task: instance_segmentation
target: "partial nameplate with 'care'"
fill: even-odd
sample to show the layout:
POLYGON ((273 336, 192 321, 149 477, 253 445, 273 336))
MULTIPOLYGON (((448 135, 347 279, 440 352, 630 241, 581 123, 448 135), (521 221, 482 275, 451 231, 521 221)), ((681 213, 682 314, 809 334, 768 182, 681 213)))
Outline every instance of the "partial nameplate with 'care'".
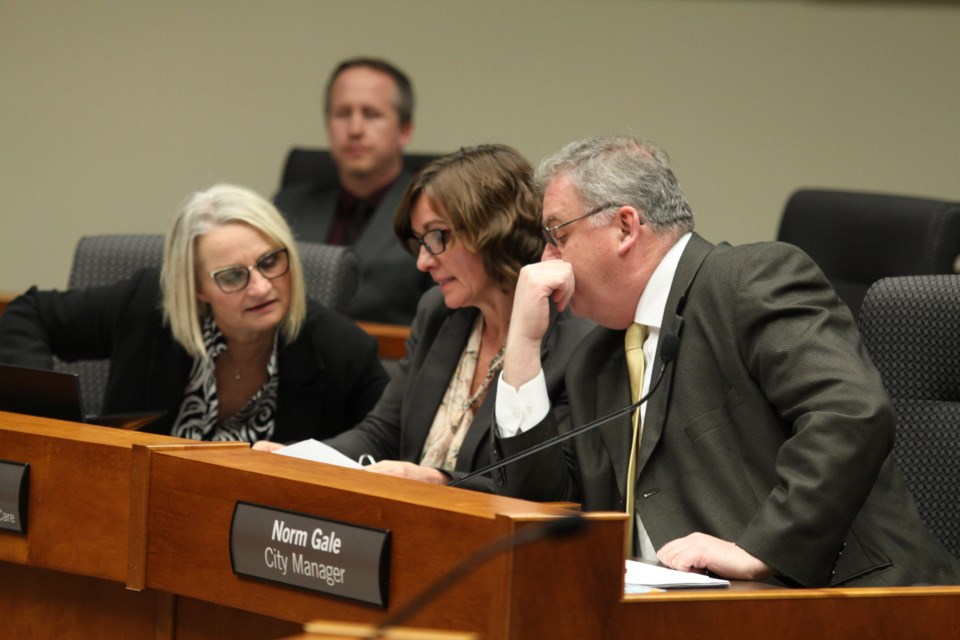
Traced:
POLYGON ((0 530, 7 530, 23 534, 27 534, 27 509, 29 498, 29 465, 24 463, 6 461, 0 460, 0 530))
POLYGON ((386 607, 389 576, 390 532, 242 502, 238 502, 234 510, 230 538, 231 560, 234 573, 321 592, 386 607))

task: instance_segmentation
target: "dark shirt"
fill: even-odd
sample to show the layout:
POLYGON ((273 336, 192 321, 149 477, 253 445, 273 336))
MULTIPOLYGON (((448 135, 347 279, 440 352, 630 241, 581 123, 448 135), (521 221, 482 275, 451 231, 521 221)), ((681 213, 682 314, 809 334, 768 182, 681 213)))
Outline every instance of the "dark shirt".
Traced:
POLYGON ((376 209, 386 194, 399 178, 392 181, 366 198, 362 199, 343 188, 342 185, 338 187, 336 212, 329 234, 326 240, 327 244, 346 246, 354 244, 368 223, 376 209))

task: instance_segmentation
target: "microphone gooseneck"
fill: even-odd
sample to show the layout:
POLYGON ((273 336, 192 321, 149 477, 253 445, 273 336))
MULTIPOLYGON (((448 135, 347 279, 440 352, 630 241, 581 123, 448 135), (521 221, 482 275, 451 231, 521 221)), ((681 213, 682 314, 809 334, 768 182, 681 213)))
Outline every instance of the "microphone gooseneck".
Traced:
POLYGON ((525 450, 520 452, 453 480, 447 486, 457 486, 468 480, 491 472, 534 454, 600 426, 618 417, 630 413, 638 408, 650 398, 662 382, 667 365, 676 359, 679 351, 680 339, 676 334, 667 334, 662 339, 662 343, 660 347, 660 357, 661 363, 655 379, 647 393, 633 403, 565 433, 559 434, 525 450))

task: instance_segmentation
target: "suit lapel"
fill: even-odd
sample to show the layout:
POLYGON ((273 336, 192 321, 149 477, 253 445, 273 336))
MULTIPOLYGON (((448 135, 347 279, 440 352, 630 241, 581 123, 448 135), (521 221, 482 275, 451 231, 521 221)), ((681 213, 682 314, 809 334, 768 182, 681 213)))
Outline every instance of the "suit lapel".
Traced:
POLYGON ((398 242, 393 231, 393 219, 404 192, 413 177, 405 170, 386 193, 356 242, 352 246, 353 251, 359 256, 362 265, 368 262, 398 242))
POLYGON ((451 354, 462 354, 478 312, 476 309, 465 309, 453 312, 442 324, 412 385, 406 403, 410 408, 403 421, 409 428, 403 429, 404 439, 401 449, 401 456, 413 455, 418 460, 438 409, 459 362, 459 357, 451 357, 451 354))
MULTIPOLYGON (((680 259, 666 304, 660 332, 660 338, 655 362, 657 367, 654 371, 654 376, 659 366, 663 337, 673 334, 681 338, 682 346, 683 312, 689 290, 705 258, 712 251, 713 245, 694 233, 680 259)), ((638 473, 643 469, 662 435, 668 411, 676 362, 669 367, 660 388, 653 394, 646 408, 642 441, 637 465, 638 473)))
POLYGON ((185 388, 189 380, 193 360, 181 346, 168 337, 156 336, 152 341, 149 351, 149 361, 143 364, 147 372, 146 383, 144 391, 144 406, 153 408, 166 407, 172 408, 152 426, 151 431, 163 425, 163 433, 169 434, 179 414, 185 388))
POLYGON ((284 431, 290 434, 289 440, 301 440, 311 437, 315 425, 325 417, 319 414, 323 407, 323 402, 316 403, 325 396, 326 380, 324 365, 316 355, 317 350, 308 331, 302 331, 294 343, 279 348, 277 364, 280 378, 278 393, 278 412, 276 417, 278 430, 282 427, 284 431))
POLYGON ((294 225, 297 237, 303 239, 310 239, 315 242, 326 242, 335 217, 337 188, 324 188, 318 195, 315 208, 307 214, 297 216, 294 225))
POLYGON ((468 471, 479 467, 474 462, 480 445, 486 438, 489 433, 489 426, 492 422, 492 418, 495 402, 497 382, 496 378, 491 384, 487 394, 474 416, 470 427, 461 444, 457 459, 457 469, 463 471, 468 471))
MULTIPOLYGON (((629 405, 631 402, 624 348, 624 331, 604 330, 604 335, 598 344, 594 355, 598 357, 599 366, 595 368, 595 405, 592 415, 598 418, 629 405)), ((626 478, 629 461, 629 453, 632 436, 632 416, 628 414, 613 420, 599 428, 600 434, 611 461, 620 495, 625 496, 626 478)))

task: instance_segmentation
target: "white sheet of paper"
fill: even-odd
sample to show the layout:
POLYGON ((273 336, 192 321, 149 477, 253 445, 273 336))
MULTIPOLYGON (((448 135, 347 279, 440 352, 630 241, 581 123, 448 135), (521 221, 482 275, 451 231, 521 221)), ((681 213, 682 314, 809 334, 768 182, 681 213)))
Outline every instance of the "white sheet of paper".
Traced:
POLYGON ((702 574, 683 572, 652 564, 627 559, 626 564, 626 572, 625 581, 627 585, 638 585, 668 589, 674 588, 730 587, 730 581, 723 579, 710 577, 702 574))
POLYGON ((274 451, 278 454, 350 468, 359 469, 363 468, 358 462, 346 456, 328 445, 314 439, 308 439, 274 451))

